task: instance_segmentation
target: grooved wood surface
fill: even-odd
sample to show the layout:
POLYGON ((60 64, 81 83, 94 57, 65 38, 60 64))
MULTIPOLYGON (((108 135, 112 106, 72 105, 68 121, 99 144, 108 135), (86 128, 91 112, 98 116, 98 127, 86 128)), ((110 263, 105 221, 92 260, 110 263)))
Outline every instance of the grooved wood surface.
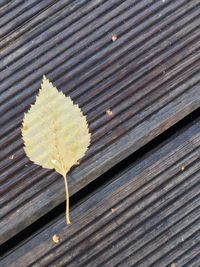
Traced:
POLYGON ((33 0, 27 1, 1 1, 0 6, 0 190, 0 226, 1 232, 0 243, 4 242, 46 213, 65 199, 63 179, 54 172, 43 169, 31 163, 24 154, 20 130, 23 114, 34 101, 44 74, 61 90, 79 104, 87 117, 92 135, 92 144, 82 163, 71 172, 69 184, 71 195, 79 190, 126 157, 148 142, 195 109, 200 106, 200 55, 199 51, 200 45, 200 0, 159 1, 143 0, 106 0, 87 1, 83 0, 72 1, 66 0, 49 0, 45 1, 33 0), (109 116, 105 111, 112 109, 113 115, 109 116), (112 38, 115 33, 117 40, 113 43, 112 38))
POLYGON ((2 267, 13 266, 44 266, 93 267, 100 266, 111 267, 118 266, 152 267, 169 266, 173 263, 180 267, 200 266, 200 137, 200 120, 183 131, 178 133, 146 156, 130 166, 124 171, 113 178, 111 183, 101 189, 71 212, 73 225, 67 226, 63 215, 3 259, 0 263, 2 267), (55 233, 61 238, 58 244, 53 242, 52 237, 55 233))

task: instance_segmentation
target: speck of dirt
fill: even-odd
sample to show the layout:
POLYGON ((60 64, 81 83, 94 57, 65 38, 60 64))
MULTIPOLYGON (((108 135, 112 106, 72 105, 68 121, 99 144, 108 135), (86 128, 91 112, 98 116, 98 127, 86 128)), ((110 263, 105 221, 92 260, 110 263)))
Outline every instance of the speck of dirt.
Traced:
POLYGON ((111 109, 107 109, 109 110, 106 110, 106 112, 108 116, 112 116, 113 114, 112 110, 111 109))
POLYGON ((114 43, 117 39, 117 35, 115 34, 113 35, 112 36, 112 40, 114 43))
POLYGON ((8 158, 12 160, 13 160, 15 156, 13 155, 12 155, 8 158))
POLYGON ((53 242, 57 244, 60 242, 60 236, 58 234, 54 234, 52 238, 53 242))
POLYGON ((183 167, 182 165, 181 170, 184 171, 185 169, 184 165, 183 167))

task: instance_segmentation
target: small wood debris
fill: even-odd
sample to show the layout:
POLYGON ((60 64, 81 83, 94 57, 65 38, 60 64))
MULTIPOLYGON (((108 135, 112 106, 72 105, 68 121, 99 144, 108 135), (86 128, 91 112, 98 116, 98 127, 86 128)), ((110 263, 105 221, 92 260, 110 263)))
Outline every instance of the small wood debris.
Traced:
POLYGON ((113 114, 112 110, 111 109, 107 109, 109 110, 106 110, 106 112, 108 116, 112 116, 113 114))
POLYGON ((111 208, 111 212, 114 213, 116 210, 116 208, 111 208))
POLYGON ((80 162, 78 160, 75 164, 75 166, 80 165, 80 162))
POLYGON ((177 267, 176 263, 172 263, 171 266, 172 267, 177 267))
POLYGON ((181 170, 184 171, 185 169, 184 165, 183 167, 182 165, 181 170))
POLYGON ((115 34, 113 35, 112 36, 112 40, 114 43, 117 39, 117 35, 115 34))
POLYGON ((58 234, 54 234, 56 235, 53 235, 52 239, 54 243, 58 244, 60 242, 60 238, 58 234))
POLYGON ((13 160, 15 156, 13 155, 12 155, 8 158, 12 160, 13 160))

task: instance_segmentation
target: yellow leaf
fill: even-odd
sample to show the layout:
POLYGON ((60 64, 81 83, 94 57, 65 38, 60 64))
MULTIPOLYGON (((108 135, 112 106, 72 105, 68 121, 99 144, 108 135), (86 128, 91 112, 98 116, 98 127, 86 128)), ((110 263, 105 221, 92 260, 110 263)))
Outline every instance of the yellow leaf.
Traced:
POLYGON ((35 104, 31 106, 30 110, 25 114, 22 129, 22 134, 24 142, 24 150, 31 161, 45 168, 54 169, 64 177, 66 192, 66 217, 67 223, 70 223, 69 216, 69 197, 66 174, 67 174, 72 166, 77 164, 78 160, 84 156, 90 143, 91 139, 86 118, 82 113, 78 105, 73 104, 72 100, 54 87, 44 75, 39 95, 36 98, 35 104))

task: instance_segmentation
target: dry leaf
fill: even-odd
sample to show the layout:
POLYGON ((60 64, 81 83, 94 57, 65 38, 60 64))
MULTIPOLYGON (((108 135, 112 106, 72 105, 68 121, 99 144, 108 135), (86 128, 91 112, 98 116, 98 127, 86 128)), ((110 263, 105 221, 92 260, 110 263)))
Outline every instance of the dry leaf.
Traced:
POLYGON ((78 105, 73 104, 72 100, 54 87, 44 75, 39 95, 36 98, 36 102, 25 115, 23 121, 22 134, 24 142, 24 150, 31 161, 45 168, 54 169, 64 177, 66 193, 66 220, 68 224, 70 223, 69 216, 69 195, 66 175, 72 166, 76 164, 78 160, 84 156, 87 150, 91 140, 91 135, 90 135, 86 118, 82 113, 78 105))

